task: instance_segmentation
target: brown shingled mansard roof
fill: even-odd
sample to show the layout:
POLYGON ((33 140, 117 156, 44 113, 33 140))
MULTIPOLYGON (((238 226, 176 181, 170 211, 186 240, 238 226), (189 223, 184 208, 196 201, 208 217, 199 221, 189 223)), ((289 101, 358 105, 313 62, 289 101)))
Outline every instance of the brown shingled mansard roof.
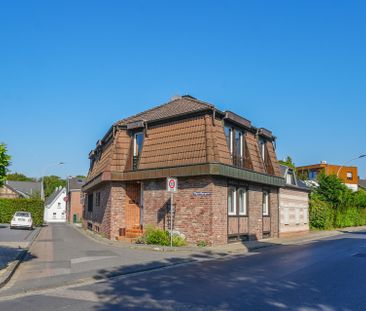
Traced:
POLYGON ((212 105, 199 100, 189 95, 175 97, 167 103, 157 106, 153 108, 137 114, 133 116, 123 119, 115 123, 115 125, 124 125, 135 122, 140 121, 154 121, 168 118, 186 114, 199 111, 212 109, 216 108, 212 105))

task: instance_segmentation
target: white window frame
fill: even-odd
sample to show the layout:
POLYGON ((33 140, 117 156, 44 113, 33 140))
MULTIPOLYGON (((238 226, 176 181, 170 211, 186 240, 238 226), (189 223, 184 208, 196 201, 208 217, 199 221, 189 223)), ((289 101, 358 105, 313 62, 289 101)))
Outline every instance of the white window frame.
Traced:
POLYGON ((141 134, 141 135, 145 134, 142 132, 138 132, 134 134, 134 155, 135 157, 139 156, 138 152, 136 151, 138 151, 137 136, 141 134))
POLYGON ((269 216, 269 191, 265 190, 264 190, 262 194, 262 198, 263 202, 262 203, 262 215, 265 216, 269 216))
POLYGON ((244 149, 243 146, 244 148, 243 143, 244 143, 243 136, 243 132, 241 132, 239 133, 240 145, 240 157, 243 158, 243 151, 244 149))
POLYGON ((240 216, 247 216, 247 189, 242 187, 237 189, 239 198, 238 202, 239 204, 238 211, 240 216), (243 207, 243 211, 240 210, 240 194, 242 190, 243 198, 242 196, 243 207))
POLYGON ((303 221, 305 225, 306 224, 308 223, 308 210, 307 208, 303 208, 303 219, 304 217, 303 221))
POLYGON ((230 207, 229 203, 229 199, 228 199, 227 200, 227 205, 228 215, 231 216, 235 216, 237 214, 236 211, 236 188, 234 187, 229 187, 228 190, 228 198, 229 198, 229 194, 230 190, 232 193, 232 204, 230 207), (231 206, 232 208, 233 206, 233 211, 231 211, 231 206))
POLYGON ((266 141, 262 138, 260 138, 260 147, 261 157, 264 163, 266 161, 265 156, 265 147, 266 141))
POLYGON ((230 154, 233 154, 233 129, 231 128, 229 128, 230 137, 229 140, 229 148, 230 154))

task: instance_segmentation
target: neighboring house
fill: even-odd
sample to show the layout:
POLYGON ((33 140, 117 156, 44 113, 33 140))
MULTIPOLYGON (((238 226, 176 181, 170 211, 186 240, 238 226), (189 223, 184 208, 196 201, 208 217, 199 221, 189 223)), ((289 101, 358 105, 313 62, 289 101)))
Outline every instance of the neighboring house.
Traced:
POLYGON ((281 165, 281 170, 286 182, 286 185, 280 189, 279 198, 280 220, 280 236, 283 236, 296 233, 307 232, 309 231, 309 196, 310 188, 302 181, 298 179, 295 172, 287 166, 281 165))
POLYGON ((0 188, 0 198, 29 198, 33 197, 40 196, 41 190, 41 184, 40 182, 18 181, 5 181, 4 185, 0 188))
POLYGON ((359 179, 359 184, 358 182, 359 188, 360 188, 364 190, 366 190, 366 179, 359 179))
POLYGON ((82 200, 83 196, 82 195, 81 188, 85 182, 85 178, 69 177, 67 180, 67 197, 66 208, 67 220, 69 223, 73 223, 80 222, 82 218, 82 200))
POLYGON ((66 222, 66 188, 64 188, 60 186, 60 187, 56 188, 54 192, 49 196, 45 202, 44 217, 44 221, 48 223, 55 222, 66 222))
POLYGON ((329 164, 325 161, 323 161, 319 164, 317 164, 302 166, 296 168, 298 175, 304 176, 307 179, 316 181, 319 174, 323 173, 327 175, 337 175, 343 182, 347 187, 354 191, 358 191, 358 171, 357 167, 353 166, 349 166, 333 165, 329 164))
POLYGON ((276 156, 274 145, 275 137, 267 129, 254 127, 250 121, 230 111, 221 111, 214 106, 187 95, 176 97, 169 102, 115 123, 90 153, 90 169, 83 190, 86 195, 83 216, 83 226, 112 239, 137 236, 146 225, 153 225, 165 229, 170 229, 170 219, 169 215, 170 197, 166 190, 166 177, 178 177, 178 191, 174 196, 174 213, 173 221, 174 229, 184 234, 190 244, 204 241, 211 245, 225 244, 232 241, 277 237, 279 232, 278 205, 279 188, 285 185, 276 156))

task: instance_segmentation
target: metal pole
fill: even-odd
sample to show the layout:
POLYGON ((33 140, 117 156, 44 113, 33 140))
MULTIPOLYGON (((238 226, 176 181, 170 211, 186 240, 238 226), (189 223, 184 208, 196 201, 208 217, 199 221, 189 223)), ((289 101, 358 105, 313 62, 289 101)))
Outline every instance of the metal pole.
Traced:
POLYGON ((170 201, 171 204, 170 209, 170 247, 174 246, 173 245, 173 192, 171 192, 171 196, 170 201))

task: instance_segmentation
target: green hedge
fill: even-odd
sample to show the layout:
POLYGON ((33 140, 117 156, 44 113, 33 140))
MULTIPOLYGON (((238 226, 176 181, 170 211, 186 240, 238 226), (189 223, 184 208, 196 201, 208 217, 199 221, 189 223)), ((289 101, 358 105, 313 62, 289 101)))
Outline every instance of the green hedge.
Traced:
POLYGON ((315 196, 310 200, 310 224, 311 228, 318 229, 328 229, 349 227, 366 225, 366 212, 364 208, 354 207, 344 207, 339 209, 335 209, 330 206, 330 204, 320 199, 315 196))
POLYGON ((26 211, 31 213, 33 219, 34 225, 39 226, 43 224, 44 202, 39 199, 25 199, 21 198, 17 199, 8 199, 2 198, 0 201, 0 223, 10 223, 13 216, 17 211, 26 211))

